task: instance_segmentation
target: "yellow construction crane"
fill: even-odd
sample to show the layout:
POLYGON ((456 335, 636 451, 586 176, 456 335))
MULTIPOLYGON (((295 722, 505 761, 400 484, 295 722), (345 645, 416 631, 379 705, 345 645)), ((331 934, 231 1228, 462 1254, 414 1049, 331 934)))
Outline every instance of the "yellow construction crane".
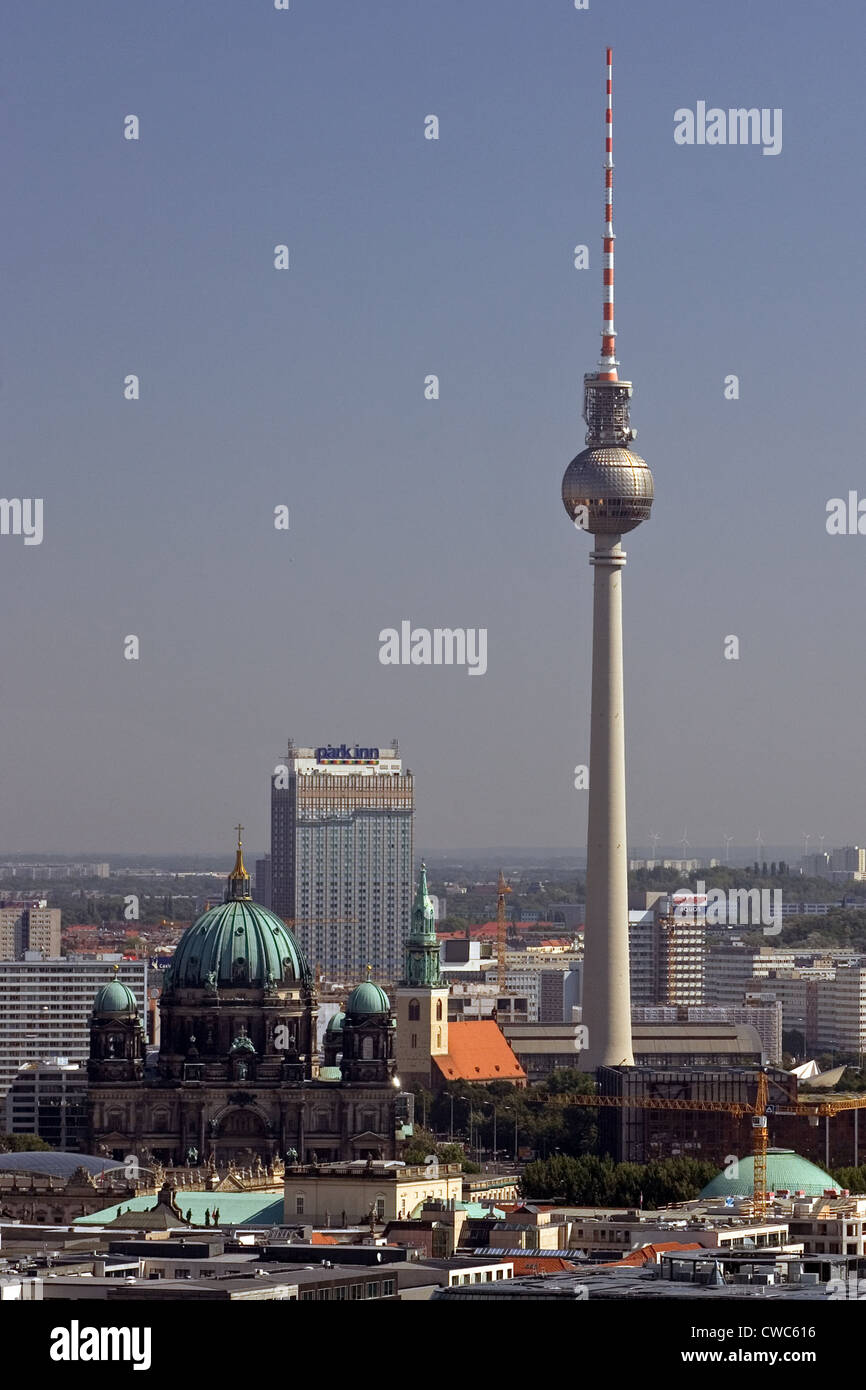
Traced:
POLYGON ((759 1219, 765 1219, 768 1209, 767 1174, 768 1116, 772 1114, 796 1115, 810 1117, 816 1124, 819 1117, 834 1115, 842 1111, 866 1107, 866 1098, 840 1098, 811 1101, 793 1101, 770 1105, 767 1072, 762 1069, 757 1074, 755 1102, 677 1099, 654 1096, 620 1097, 595 1094, 581 1095, 566 1093, 550 1098, 554 1103, 566 1106, 726 1113, 738 1118, 751 1117, 753 1136, 752 1146, 753 1168, 753 1214, 759 1219))
POLYGON ((506 913, 505 899, 507 894, 513 892, 505 880, 501 869, 498 878, 497 895, 497 987, 500 994, 504 994, 506 987, 506 950, 507 946, 506 913))

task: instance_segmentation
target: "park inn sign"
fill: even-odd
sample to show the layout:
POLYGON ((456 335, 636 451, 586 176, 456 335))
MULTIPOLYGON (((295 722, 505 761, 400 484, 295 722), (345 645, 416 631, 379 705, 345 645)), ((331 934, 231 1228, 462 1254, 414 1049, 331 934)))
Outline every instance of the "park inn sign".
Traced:
POLYGON ((317 747, 314 751, 317 762, 322 763, 348 763, 357 762, 370 763, 379 761, 379 748, 357 746, 353 748, 344 744, 339 745, 330 745, 317 747))

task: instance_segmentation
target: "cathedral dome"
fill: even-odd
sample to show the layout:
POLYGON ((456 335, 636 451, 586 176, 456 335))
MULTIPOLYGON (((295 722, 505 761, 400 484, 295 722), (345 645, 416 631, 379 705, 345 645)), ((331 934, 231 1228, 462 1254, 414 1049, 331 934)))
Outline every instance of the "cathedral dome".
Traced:
POLYGON ((349 996, 346 1006, 346 1015, 370 1015, 390 1012, 390 1001, 383 988, 368 980, 355 987, 349 996))
POLYGON ((342 1010, 338 1010, 329 1020, 325 1030, 326 1034, 334 1034, 342 1032, 345 1019, 345 1014, 342 1010))
POLYGON ((241 830, 239 825, 236 864, 227 880, 225 901, 205 912, 183 933, 171 963, 171 987, 176 988, 264 987, 294 982, 313 983, 310 967, 299 945, 282 920, 269 910, 253 902, 250 895, 250 877, 243 864, 241 830))
POLYGON ((92 1011, 94 1015, 124 1016, 137 1015, 138 1007, 136 996, 130 988, 117 978, 113 978, 100 987, 95 995, 92 1011))
POLYGON ((193 988, 242 986, 262 988, 269 983, 310 982, 312 977, 309 965, 297 942, 279 917, 249 899, 229 900, 208 910, 183 933, 171 963, 173 988, 193 988))

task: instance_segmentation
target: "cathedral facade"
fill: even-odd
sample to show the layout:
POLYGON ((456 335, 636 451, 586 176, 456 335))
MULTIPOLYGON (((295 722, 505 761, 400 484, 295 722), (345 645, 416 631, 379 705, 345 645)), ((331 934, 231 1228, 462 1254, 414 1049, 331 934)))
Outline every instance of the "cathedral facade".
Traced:
POLYGON ((394 1055, 394 1019, 386 993, 368 979, 357 987, 327 1032, 324 1067, 320 1068, 316 1045, 317 1000, 312 969, 282 919, 252 901, 239 838, 235 868, 228 878, 224 902, 204 913, 182 936, 165 979, 160 1004, 160 1047, 155 1071, 147 1065, 136 996, 116 978, 105 983, 94 1000, 88 1068, 88 1142, 92 1153, 104 1152, 123 1162, 134 1154, 141 1163, 243 1165, 280 1159, 303 1162, 397 1158, 404 1139, 411 1133, 411 1097, 397 1092, 394 1055))

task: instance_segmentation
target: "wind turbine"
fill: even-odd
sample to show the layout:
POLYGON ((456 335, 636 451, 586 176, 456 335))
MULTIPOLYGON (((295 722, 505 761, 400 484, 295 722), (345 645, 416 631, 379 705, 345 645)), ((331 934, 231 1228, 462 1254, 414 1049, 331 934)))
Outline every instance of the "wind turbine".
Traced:
POLYGON ((657 854, 657 847, 660 840, 660 835, 656 832, 650 832, 650 839, 652 846, 652 858, 654 862, 657 854))
POLYGON ((760 866, 762 862, 763 844, 762 834, 759 828, 756 838, 756 844, 758 852, 758 865, 760 866))
POLYGON ((804 832, 803 836, 804 844, 804 857, 808 855, 808 851, 809 843, 812 837, 811 834, 804 832))
POLYGON ((725 861, 726 865, 730 863, 730 858, 729 854, 730 850, 730 846, 734 837, 726 834, 723 837, 725 844, 725 861))
POLYGON ((687 828, 684 828, 684 833, 679 843, 680 843, 683 851, 683 861, 688 857, 685 852, 687 848, 692 848, 687 838, 687 828))

